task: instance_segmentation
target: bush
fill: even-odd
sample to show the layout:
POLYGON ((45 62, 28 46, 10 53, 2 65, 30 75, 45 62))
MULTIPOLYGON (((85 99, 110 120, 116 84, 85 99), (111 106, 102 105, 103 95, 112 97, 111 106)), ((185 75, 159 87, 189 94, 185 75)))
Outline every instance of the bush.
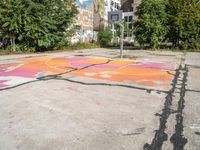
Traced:
POLYGON ((36 51, 34 47, 30 47, 25 44, 20 44, 16 45, 16 52, 20 53, 21 52, 35 52, 36 51))
POLYGON ((16 47, 16 51, 13 52, 12 47, 10 46, 8 46, 4 48, 0 48, 0 53, 1 55, 6 54, 14 54, 29 53, 36 52, 35 48, 33 47, 28 47, 27 45, 23 44, 17 44, 16 47))
POLYGON ((64 39, 62 40, 57 44, 56 49, 62 50, 67 48, 68 46, 69 48, 70 42, 68 40, 64 39))
POLYGON ((98 41, 101 47, 108 47, 110 45, 112 38, 112 34, 111 30, 107 28, 108 29, 101 30, 99 31, 98 36, 98 41))
POLYGON ((120 43, 118 42, 110 42, 108 46, 106 47, 119 47, 120 45, 120 43))
POLYGON ((88 49, 99 48, 100 46, 96 43, 91 43, 83 42, 79 42, 77 43, 76 43, 68 47, 70 49, 75 49, 73 50, 82 49, 88 49))
POLYGON ((133 46, 133 47, 137 44, 134 42, 124 42, 124 46, 133 46))

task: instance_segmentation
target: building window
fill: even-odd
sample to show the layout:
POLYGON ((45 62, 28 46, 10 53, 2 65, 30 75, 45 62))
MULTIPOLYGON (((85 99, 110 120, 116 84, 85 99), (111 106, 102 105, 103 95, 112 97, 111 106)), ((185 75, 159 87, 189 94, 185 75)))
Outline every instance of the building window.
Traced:
POLYGON ((132 22, 133 18, 132 16, 129 16, 129 21, 127 22, 132 22))
POLYGON ((124 20, 125 18, 125 22, 130 22, 128 20, 128 16, 125 16, 124 20))
POLYGON ((128 27, 129 29, 133 29, 133 24, 132 23, 128 23, 128 27))

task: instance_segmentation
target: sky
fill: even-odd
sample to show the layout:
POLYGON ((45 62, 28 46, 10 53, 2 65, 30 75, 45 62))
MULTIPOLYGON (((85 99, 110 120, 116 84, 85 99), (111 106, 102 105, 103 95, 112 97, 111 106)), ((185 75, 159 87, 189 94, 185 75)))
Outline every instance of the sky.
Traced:
POLYGON ((92 0, 76 0, 76 3, 83 9, 87 9, 91 7, 92 5, 92 0))

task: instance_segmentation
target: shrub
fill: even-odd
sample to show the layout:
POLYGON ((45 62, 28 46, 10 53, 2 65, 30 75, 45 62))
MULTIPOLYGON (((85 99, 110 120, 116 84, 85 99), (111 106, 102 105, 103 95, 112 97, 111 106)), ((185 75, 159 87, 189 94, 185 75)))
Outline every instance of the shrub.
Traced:
POLYGON ((20 53, 21 52, 35 52, 36 51, 34 47, 30 47, 25 44, 17 44, 16 47, 16 52, 20 53))
POLYGON ((111 30, 107 28, 108 29, 101 30, 99 31, 98 36, 98 41, 101 47, 108 47, 110 45, 112 38, 112 34, 111 30))
POLYGON ((56 49, 62 50, 68 47, 69 47, 70 43, 67 39, 64 39, 62 40, 57 44, 56 49))
POLYGON ((77 43, 76 43, 68 47, 70 49, 76 49, 74 50, 81 49, 88 49, 99 48, 99 45, 96 43, 91 43, 83 42, 79 42, 77 43))
POLYGON ((120 45, 120 43, 118 42, 112 42, 107 46, 112 47, 119 47, 120 45))

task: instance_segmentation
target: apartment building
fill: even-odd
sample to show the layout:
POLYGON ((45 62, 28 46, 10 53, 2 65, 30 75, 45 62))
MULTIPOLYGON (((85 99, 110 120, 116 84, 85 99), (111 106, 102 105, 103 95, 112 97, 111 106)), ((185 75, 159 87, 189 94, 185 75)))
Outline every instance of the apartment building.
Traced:
POLYGON ((111 11, 115 11, 120 9, 121 7, 121 0, 93 0, 94 4, 94 29, 95 31, 99 31, 99 30, 107 27, 108 25, 108 12, 111 11))
POLYGON ((133 16, 131 17, 134 21, 136 18, 135 12, 137 11, 137 8, 140 4, 142 0, 121 0, 121 10, 123 10, 124 14, 124 16, 133 16))
POLYGON ((129 39, 126 40, 130 40, 128 41, 132 40, 132 33, 131 33, 133 28, 133 24, 134 22, 137 18, 135 14, 135 13, 137 10, 137 8, 141 2, 141 0, 121 0, 121 9, 123 12, 123 16, 125 23, 125 37, 129 39))
POLYGON ((76 18, 76 24, 79 29, 72 38, 72 42, 84 41, 89 42, 96 38, 97 32, 101 29, 106 28, 108 25, 108 12, 111 11, 115 11, 120 9, 121 7, 121 0, 76 0, 76 3, 78 7, 79 11, 79 13, 76 18))
POLYGON ((78 6, 79 13, 76 17, 75 22, 77 23, 75 23, 77 30, 71 40, 72 43, 81 42, 89 42, 93 40, 94 33, 92 32, 94 31, 93 20, 94 20, 93 13, 94 6, 93 5, 93 0, 76 0, 77 8, 78 6))

